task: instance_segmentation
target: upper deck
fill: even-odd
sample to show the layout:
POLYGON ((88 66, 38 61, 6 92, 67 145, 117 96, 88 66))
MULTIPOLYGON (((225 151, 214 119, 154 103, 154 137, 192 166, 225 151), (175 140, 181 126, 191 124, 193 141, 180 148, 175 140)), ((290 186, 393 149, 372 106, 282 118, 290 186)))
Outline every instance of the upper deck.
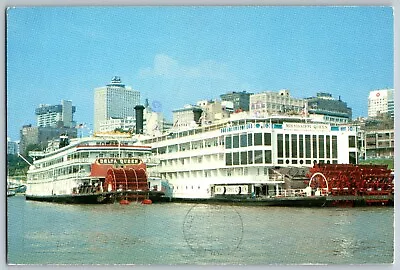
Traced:
POLYGON ((46 151, 31 151, 29 155, 35 158, 33 163, 34 167, 30 168, 30 172, 44 170, 62 166, 68 166, 74 164, 90 164, 97 158, 110 158, 119 157, 126 158, 139 157, 151 154, 152 147, 137 143, 137 139, 130 137, 100 136, 90 137, 74 139, 70 140, 69 144, 63 147, 58 147, 55 145, 50 145, 46 151))
POLYGON ((211 124, 191 128, 179 129, 172 129, 160 136, 142 139, 142 143, 151 145, 177 138, 183 139, 190 136, 192 139, 194 135, 199 135, 195 137, 207 137, 203 135, 208 133, 212 137, 215 132, 223 133, 236 132, 256 128, 282 129, 289 130, 329 131, 356 131, 359 129, 354 126, 331 126, 333 125, 318 122, 314 122, 309 118, 297 116, 271 116, 267 118, 248 117, 247 115, 242 115, 241 117, 225 119, 211 124))

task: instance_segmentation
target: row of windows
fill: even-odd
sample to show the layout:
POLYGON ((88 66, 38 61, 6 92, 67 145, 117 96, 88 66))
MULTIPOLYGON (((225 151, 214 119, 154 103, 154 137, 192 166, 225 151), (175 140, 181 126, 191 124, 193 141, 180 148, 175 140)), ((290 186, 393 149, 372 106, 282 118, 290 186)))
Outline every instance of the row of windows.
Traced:
POLYGON ((240 152, 226 153, 225 156, 225 162, 227 166, 236 165, 258 164, 271 164, 272 162, 272 151, 270 150, 256 150, 254 151, 246 151, 240 152))
POLYGON ((31 180, 49 180, 55 178, 57 178, 57 176, 64 176, 62 175, 72 174, 80 172, 86 172, 86 173, 90 172, 90 165, 71 165, 69 166, 57 168, 54 170, 37 173, 31 175, 31 180))
MULTIPOLYGON (((314 135, 292 134, 277 134, 277 148, 278 152, 277 154, 278 158, 321 158, 332 158, 336 159, 338 154, 337 149, 337 136, 323 135, 314 135)), ((355 143, 355 135, 354 138, 354 145, 355 143)))
MULTIPOLYGON (((123 151, 119 151, 115 150, 117 151, 112 151, 105 153, 98 153, 92 152, 92 155, 91 154, 90 152, 76 152, 68 155, 67 158, 68 161, 72 160, 76 160, 88 158, 91 156, 93 157, 94 153, 96 158, 109 157, 113 158, 114 157, 125 157, 142 156, 146 154, 142 152, 123 151)), ((48 167, 53 165, 58 164, 63 162, 63 157, 61 157, 47 162, 41 163, 38 166, 41 168, 48 167)))
POLYGON ((224 144, 223 137, 219 137, 221 138, 216 138, 196 141, 179 144, 172 145, 160 147, 152 150, 154 153, 163 154, 168 153, 172 153, 180 151, 184 151, 201 149, 209 147, 216 147, 224 144))
MULTIPOLYGON (((249 168, 245 167, 237 167, 235 168, 218 169, 206 170, 202 170, 179 172, 175 172, 161 173, 161 177, 167 179, 186 179, 190 177, 193 178, 207 178, 211 177, 240 176, 245 176, 249 174, 249 168)), ((258 176, 263 175, 268 175, 269 171, 268 167, 258 167, 250 173, 258 176)))
POLYGON ((245 133, 243 134, 230 136, 230 135, 226 136, 225 141, 225 149, 229 149, 243 147, 253 146, 258 146, 262 145, 269 146, 271 145, 271 133, 245 133))
POLYGON ((199 163, 205 162, 207 163, 219 160, 223 158, 223 154, 218 154, 218 156, 211 155, 197 156, 182 158, 171 159, 165 160, 161 160, 161 166, 165 166, 168 165, 172 166, 177 165, 182 165, 194 163, 194 164, 199 163))
MULTIPOLYGON (((298 164, 302 165, 304 164, 311 165, 309 164, 321 163, 321 164, 325 163, 330 164, 331 162, 330 160, 317 160, 305 159, 307 160, 300 159, 302 160, 294 159, 288 159, 284 160, 282 159, 278 159, 277 162, 279 164, 287 164, 285 165, 291 164, 295 165, 298 164)), ((336 164, 339 162, 335 159, 332 160, 332 164, 336 164)))
POLYGON ((348 123, 348 119, 346 118, 334 117, 328 116, 324 116, 324 119, 327 121, 337 123, 348 123))

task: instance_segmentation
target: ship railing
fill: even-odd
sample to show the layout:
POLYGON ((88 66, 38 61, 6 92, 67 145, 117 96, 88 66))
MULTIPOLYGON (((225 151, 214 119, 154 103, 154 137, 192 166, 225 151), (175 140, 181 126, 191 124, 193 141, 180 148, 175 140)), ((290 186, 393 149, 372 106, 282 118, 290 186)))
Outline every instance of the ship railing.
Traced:
POLYGON ((142 160, 145 164, 151 164, 156 165, 160 164, 160 160, 159 158, 151 157, 143 157, 142 160))
POLYGON ((282 183, 284 182, 284 178, 279 176, 275 176, 269 177, 266 175, 261 175, 257 176, 254 176, 254 180, 257 182, 263 183, 267 182, 270 183, 274 182, 278 183, 282 183))
POLYGON ((159 164, 156 166, 159 171, 168 172, 172 172, 193 171, 197 171, 210 170, 219 169, 224 165, 218 164, 218 160, 214 162, 200 163, 188 163, 186 162, 183 164, 179 162, 174 162, 173 164, 163 165, 159 164))
POLYGON ((280 193, 275 196, 282 197, 305 197, 306 195, 306 193, 304 189, 284 189, 279 191, 279 192, 280 193))
POLYGON ((69 159, 69 160, 58 163, 56 163, 46 166, 42 163, 39 165, 37 165, 37 167, 43 169, 41 168, 51 169, 56 168, 60 166, 61 163, 63 167, 64 166, 74 164, 90 163, 88 162, 90 162, 89 158, 80 158, 78 159, 69 159))
POLYGON ((164 154, 160 154, 160 158, 162 158, 169 157, 171 153, 174 153, 174 158, 186 158, 196 156, 210 155, 214 154, 218 154, 224 151, 223 147, 219 145, 215 146, 211 145, 213 146, 208 147, 208 146, 200 148, 189 149, 173 152, 169 152, 164 154))

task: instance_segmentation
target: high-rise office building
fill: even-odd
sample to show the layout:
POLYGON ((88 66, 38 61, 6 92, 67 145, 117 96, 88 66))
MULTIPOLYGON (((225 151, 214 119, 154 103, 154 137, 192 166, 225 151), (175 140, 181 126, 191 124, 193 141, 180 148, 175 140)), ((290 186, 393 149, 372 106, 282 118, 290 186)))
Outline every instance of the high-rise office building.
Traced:
POLYGON ((35 109, 35 112, 37 120, 37 127, 66 127, 71 128, 75 126, 75 122, 73 120, 73 115, 76 111, 76 107, 72 105, 72 101, 68 100, 62 100, 60 105, 56 105, 40 104, 38 108, 35 109))
POLYGON ((173 110, 173 127, 179 129, 189 129, 196 126, 200 123, 200 119, 203 111, 199 106, 189 105, 185 105, 184 108, 173 110))
POLYGON ((308 112, 313 119, 333 124, 344 124, 349 123, 352 119, 352 108, 348 107, 346 102, 342 101, 340 97, 336 99, 329 93, 320 92, 314 97, 310 97, 305 100, 308 102, 308 112))
POLYGON ((62 134, 66 135, 70 138, 77 138, 77 129, 74 127, 53 127, 45 126, 47 127, 37 126, 33 126, 30 124, 28 125, 24 125, 20 131, 20 138, 19 151, 24 154, 26 154, 27 148, 31 145, 33 145, 41 150, 45 150, 50 140, 58 139, 62 134))
POLYGON ((233 102, 233 109, 236 111, 249 111, 250 97, 253 93, 247 93, 246 91, 238 92, 232 91, 234 92, 229 92, 225 94, 220 95, 220 97, 222 101, 229 101, 233 102))
POLYGON ((7 138, 7 156, 8 154, 15 155, 19 152, 18 145, 19 147, 18 142, 14 141, 13 141, 8 137, 7 138))
POLYGON ((368 117, 372 118, 386 114, 386 115, 391 117, 394 118, 394 89, 378 89, 380 90, 376 90, 370 91, 370 93, 368 99, 368 117))
POLYGON ((112 78, 111 83, 103 87, 96 88, 94 91, 94 131, 100 131, 100 126, 102 122, 111 119, 124 119, 128 117, 135 117, 135 112, 134 107, 140 104, 140 92, 133 89, 132 88, 121 83, 120 77, 116 76, 112 78))
POLYGON ((283 89, 277 92, 269 91, 262 92, 250 96, 250 112, 252 116, 257 117, 265 117, 272 114, 300 113, 304 109, 306 102, 304 99, 300 99, 292 97, 288 89, 283 89))

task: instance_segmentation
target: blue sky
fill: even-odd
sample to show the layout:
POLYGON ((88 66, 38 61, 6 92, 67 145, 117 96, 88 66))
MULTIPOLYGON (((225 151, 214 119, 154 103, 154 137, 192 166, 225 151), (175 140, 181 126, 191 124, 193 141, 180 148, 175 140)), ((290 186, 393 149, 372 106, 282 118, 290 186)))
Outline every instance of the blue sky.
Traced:
POLYGON ((172 118, 171 111, 202 99, 214 99, 229 91, 246 91, 255 93, 267 90, 276 91, 285 88, 290 90, 292 95, 299 98, 315 96, 317 92, 331 92, 335 98, 341 97, 353 110, 353 117, 367 116, 367 100, 369 91, 382 88, 393 88, 393 12, 391 7, 119 7, 36 7, 8 9, 7 17, 7 136, 18 141, 20 128, 25 124, 36 124, 34 110, 40 104, 60 104, 62 99, 71 100, 76 107, 74 119, 79 123, 93 123, 93 89, 105 85, 116 75, 120 76, 123 82, 141 92, 142 104, 147 97, 151 104, 159 104, 167 118, 172 118))

